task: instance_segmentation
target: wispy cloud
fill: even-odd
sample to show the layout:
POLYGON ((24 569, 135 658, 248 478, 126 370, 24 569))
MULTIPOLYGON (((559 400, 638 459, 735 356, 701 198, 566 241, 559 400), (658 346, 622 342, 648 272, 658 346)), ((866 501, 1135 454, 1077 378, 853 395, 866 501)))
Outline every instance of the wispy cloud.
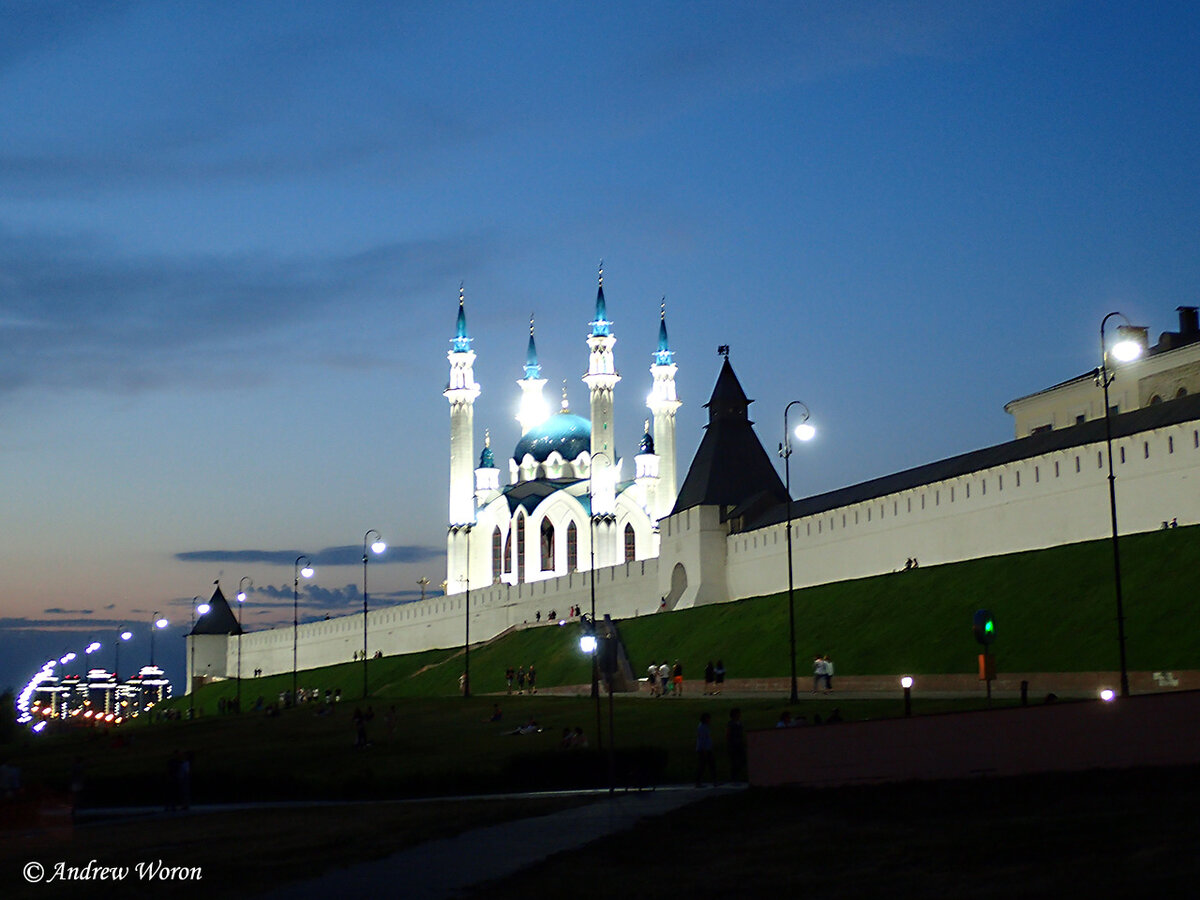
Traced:
MULTIPOLYGON (((220 564, 259 564, 294 567, 298 557, 307 556, 315 566, 333 566, 360 565, 362 560, 362 547, 355 545, 344 545, 324 548, 311 554, 295 550, 207 550, 175 553, 175 559, 182 562, 198 562, 220 564)), ((444 558, 445 548, 418 545, 388 546, 383 554, 371 554, 371 564, 422 562, 444 558)))
POLYGON ((297 321, 318 322, 354 301, 368 302, 384 295, 416 298, 452 280, 452 274, 474 268, 488 252, 489 239, 480 235, 381 244, 338 255, 286 258, 279 256, 128 256, 104 241, 89 237, 22 233, 0 226, 0 337, 7 349, 0 362, 0 393, 24 387, 87 388, 126 392, 168 387, 183 382, 214 386, 253 383, 271 378, 286 345, 282 339, 297 321), (199 364, 225 350, 222 365, 199 364), (252 345, 254 353, 232 353, 252 345))

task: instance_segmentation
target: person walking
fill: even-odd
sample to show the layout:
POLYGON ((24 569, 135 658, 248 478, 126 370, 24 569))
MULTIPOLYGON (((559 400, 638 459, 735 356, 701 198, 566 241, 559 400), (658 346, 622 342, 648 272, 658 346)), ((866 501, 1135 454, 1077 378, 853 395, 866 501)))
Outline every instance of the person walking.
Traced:
POLYGON ((715 693, 714 683, 715 681, 715 668, 713 663, 710 659, 706 665, 704 672, 704 695, 710 695, 715 693))
POLYGON ((670 689, 671 668, 665 659, 658 668, 659 683, 662 696, 666 696, 670 689))
POLYGON ((658 693, 657 682, 658 666, 652 662, 649 666, 647 672, 647 681, 651 697, 657 697, 658 693))
POLYGON ((833 693, 832 683, 832 679, 834 672, 834 666, 827 653, 822 659, 823 667, 823 671, 822 675, 824 683, 825 693, 833 693))
POLYGON ((812 693, 817 693, 821 688, 823 682, 825 670, 824 660, 819 655, 814 658, 813 665, 813 686, 812 693))
POLYGON ((714 693, 720 694, 723 688, 726 674, 726 670, 721 659, 718 659, 714 669, 714 693))
POLYGON ((683 691, 683 668, 680 661, 676 659, 672 671, 672 683, 675 696, 682 697, 683 691))
POLYGON ((716 786, 716 775, 715 758, 710 727, 711 717, 710 713, 705 712, 701 714, 696 736, 697 769, 696 780, 696 788, 701 787, 704 773, 708 771, 712 785, 716 786))

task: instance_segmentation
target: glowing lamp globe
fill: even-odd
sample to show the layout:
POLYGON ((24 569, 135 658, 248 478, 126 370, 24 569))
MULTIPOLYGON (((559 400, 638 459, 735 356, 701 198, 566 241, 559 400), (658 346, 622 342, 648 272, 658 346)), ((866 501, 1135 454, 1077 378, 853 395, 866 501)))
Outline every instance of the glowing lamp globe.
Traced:
POLYGON ((582 652, 589 654, 595 652, 597 645, 597 640, 595 636, 588 634, 590 635, 585 635, 580 638, 580 647, 582 652))
POLYGON ((796 438, 801 441, 808 441, 814 438, 816 433, 815 427, 807 422, 802 422, 795 427, 793 432, 796 438))
POLYGON ((307 565, 300 569, 300 573, 304 578, 309 578, 313 577, 315 571, 313 567, 307 565))
POLYGON ((908 689, 912 687, 913 683, 913 678, 910 676, 903 676, 900 681, 901 685, 904 689, 908 689))
POLYGON ((154 622, 154 627, 161 629, 168 627, 169 621, 165 618, 160 618, 154 622))
POLYGON ((197 613, 202 616, 207 614, 211 610, 211 606, 207 603, 204 603, 197 606, 197 613))
POLYGON ((371 550, 377 555, 382 554, 387 548, 386 543, 381 539, 380 539, 371 544, 371 550))

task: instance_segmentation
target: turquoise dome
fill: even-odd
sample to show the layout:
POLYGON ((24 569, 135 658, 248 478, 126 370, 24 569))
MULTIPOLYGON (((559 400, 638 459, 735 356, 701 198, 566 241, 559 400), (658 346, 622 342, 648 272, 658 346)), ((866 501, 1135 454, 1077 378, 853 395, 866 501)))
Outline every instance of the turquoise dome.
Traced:
POLYGON ((567 462, 576 459, 582 452, 590 450, 591 426, 589 421, 579 416, 564 411, 550 417, 543 423, 530 429, 519 441, 512 457, 519 463, 529 453, 537 462, 543 462, 556 450, 567 462))

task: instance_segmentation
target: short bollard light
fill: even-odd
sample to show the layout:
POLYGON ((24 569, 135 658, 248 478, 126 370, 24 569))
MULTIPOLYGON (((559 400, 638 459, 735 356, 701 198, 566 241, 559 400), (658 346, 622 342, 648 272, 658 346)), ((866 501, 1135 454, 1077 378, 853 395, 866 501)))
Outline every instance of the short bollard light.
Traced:
POLYGON ((1106 703, 1114 701, 1116 695, 1114 691, 1110 689, 1102 689, 1099 694, 1100 699, 1106 703))
POLYGON ((911 690, 913 683, 913 678, 910 676, 904 676, 899 680, 904 691, 904 713, 906 717, 911 716, 911 690))

